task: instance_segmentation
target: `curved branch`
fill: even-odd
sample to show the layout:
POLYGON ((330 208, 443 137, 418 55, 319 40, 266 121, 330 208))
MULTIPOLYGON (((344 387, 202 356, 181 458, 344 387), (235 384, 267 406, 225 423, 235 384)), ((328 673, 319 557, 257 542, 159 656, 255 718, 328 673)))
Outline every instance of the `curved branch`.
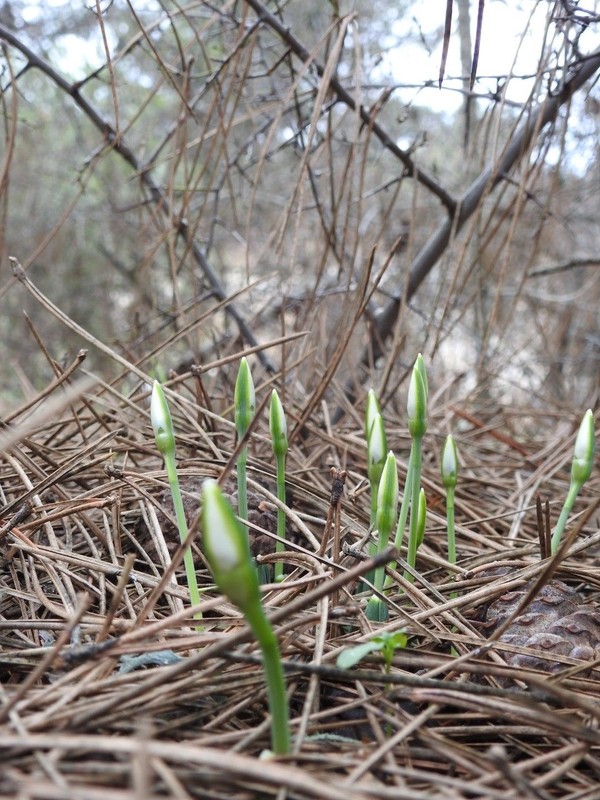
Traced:
MULTIPOLYGON (((171 206, 164 192, 153 179, 148 169, 142 166, 133 152, 109 122, 102 117, 94 107, 80 92, 81 83, 70 83, 48 62, 39 56, 20 40, 12 31, 0 24, 0 38, 20 52, 28 61, 27 67, 39 69, 64 92, 70 96, 74 102, 103 135, 107 145, 120 155, 140 176, 142 183, 149 192, 154 202, 169 219, 176 219, 177 215, 173 214, 171 206)), ((203 251, 196 243, 186 220, 181 218, 176 224, 176 231, 190 249, 196 262, 206 277, 213 295, 220 302, 226 301, 227 295, 216 274, 203 251)), ((258 343, 250 327, 233 304, 227 304, 224 309, 235 322, 244 340, 253 347, 258 347, 258 343)), ((267 371, 275 374, 276 368, 263 350, 258 350, 256 354, 267 371)))
MULTIPOLYGON (((369 343, 363 352, 360 363, 365 366, 382 355, 384 342, 392 333, 399 314, 402 301, 409 302, 450 243, 479 206, 483 198, 489 194, 526 155, 532 142, 547 126, 555 120, 562 106, 600 70, 600 49, 581 59, 571 71, 571 76, 557 94, 547 96, 530 114, 527 120, 515 131, 502 156, 497 162, 484 170, 467 189, 458 202, 455 214, 446 217, 413 260, 410 268, 405 298, 398 292, 384 307, 375 321, 375 327, 369 343)), ((338 422, 344 412, 338 407, 332 417, 332 422, 338 422)), ((348 386, 348 397, 353 398, 352 388, 348 386)))
MULTIPOLYGON (((353 111, 358 111, 362 121, 374 134, 385 148, 391 152, 404 166, 406 176, 412 177, 438 198, 451 215, 456 210, 456 200, 436 181, 417 166, 409 154, 398 146, 392 137, 376 121, 370 112, 363 106, 358 106, 352 94, 348 92, 334 74, 329 79, 329 86, 340 101, 353 111)), ((318 76, 322 79, 326 71, 322 64, 312 58, 309 52, 303 45, 278 18, 269 12, 259 0, 246 0, 247 4, 252 7, 259 18, 279 36, 296 56, 306 63, 311 61, 318 76)))

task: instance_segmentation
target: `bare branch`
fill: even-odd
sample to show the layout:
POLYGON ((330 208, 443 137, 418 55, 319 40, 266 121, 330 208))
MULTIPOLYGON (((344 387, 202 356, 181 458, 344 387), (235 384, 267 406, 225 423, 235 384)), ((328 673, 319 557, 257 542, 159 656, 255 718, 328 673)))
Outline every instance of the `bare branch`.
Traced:
MULTIPOLYGON (((460 198, 455 215, 447 215, 411 263, 404 301, 409 302, 448 246, 482 202, 521 160, 535 139, 557 116, 560 110, 600 69, 600 49, 580 60, 572 67, 570 79, 566 81, 561 91, 546 97, 515 132, 500 159, 483 171, 460 198)), ((392 333, 401 307, 402 297, 399 290, 389 301, 375 321, 374 330, 369 343, 362 355, 361 362, 364 366, 382 354, 385 341, 392 333)), ((332 418, 334 422, 339 420, 344 412, 338 408, 332 418)))
MULTIPOLYGON (((28 67, 38 69, 73 99, 75 103, 102 134, 106 142, 106 146, 112 149, 124 159, 140 177, 141 182, 149 192, 154 202, 167 218, 177 220, 178 215, 173 213, 170 203, 162 189, 154 180, 149 169, 143 167, 134 153, 110 123, 102 117, 80 92, 79 84, 69 82, 48 62, 36 54, 19 39, 12 31, 0 24, 0 39, 5 41, 19 51, 28 60, 28 67)), ((186 220, 182 218, 176 224, 177 233, 190 249, 196 262, 202 270, 216 299, 221 302, 227 300, 227 294, 203 251, 197 244, 186 220)), ((258 342, 250 327, 234 305, 228 303, 224 309, 235 322, 244 340, 252 346, 257 346, 258 342)), ((274 373, 278 370, 263 350, 258 350, 258 357, 269 372, 274 373)))
MULTIPOLYGON (((352 94, 345 89, 336 76, 329 76, 329 86, 339 99, 350 109, 358 112, 363 123, 369 127, 382 145, 394 155, 404 166, 406 175, 415 179, 440 200, 449 213, 453 214, 456 208, 456 200, 433 178, 418 167, 408 153, 398 146, 392 137, 377 122, 367 108, 358 105, 352 94)), ((272 14, 265 7, 259 0, 246 0, 263 22, 273 30, 288 46, 296 56, 306 63, 311 60, 310 53, 298 39, 272 14)), ((325 67, 314 59, 312 62, 318 75, 322 78, 325 73, 325 67)))

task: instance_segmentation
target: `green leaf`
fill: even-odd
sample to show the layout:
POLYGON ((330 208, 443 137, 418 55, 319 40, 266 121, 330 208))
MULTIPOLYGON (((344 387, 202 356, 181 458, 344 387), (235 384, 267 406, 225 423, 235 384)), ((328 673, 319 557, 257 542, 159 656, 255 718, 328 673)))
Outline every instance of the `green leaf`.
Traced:
POLYGON ((381 649, 381 644, 374 640, 372 640, 344 650, 340 653, 336 661, 336 666, 342 669, 349 669, 357 664, 365 657, 371 653, 381 649))

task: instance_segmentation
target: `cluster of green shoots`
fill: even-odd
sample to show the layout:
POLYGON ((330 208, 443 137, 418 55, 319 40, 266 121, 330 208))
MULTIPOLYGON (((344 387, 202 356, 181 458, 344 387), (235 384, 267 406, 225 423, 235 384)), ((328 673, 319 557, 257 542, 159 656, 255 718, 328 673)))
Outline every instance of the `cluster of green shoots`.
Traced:
MULTIPOLYGON (((412 370, 407 403, 408 425, 411 441, 411 446, 402 501, 398 515, 399 489, 396 456, 390 451, 384 457, 381 445, 386 442, 384 426, 379 404, 372 389, 368 394, 365 421, 367 444, 368 475, 371 486, 371 524, 376 534, 376 544, 370 552, 380 552, 387 547, 392 532, 395 526, 394 546, 399 550, 402 544, 408 519, 409 525, 405 578, 409 581, 414 581, 417 550, 423 539, 426 522, 426 497, 421 485, 422 441, 427 429, 427 407, 428 383, 423 357, 419 354, 412 370), (378 477, 377 468, 382 467, 378 477)), ((373 578, 374 593, 368 601, 366 609, 367 619, 378 622, 388 619, 388 607, 384 592, 392 584, 385 580, 385 566, 379 566, 373 578)))
MULTIPOLYGON (((277 754, 289 753, 290 741, 287 700, 278 643, 261 602, 259 577, 248 540, 247 469, 248 448, 246 441, 255 413, 255 389, 247 359, 242 358, 237 376, 234 395, 235 426, 240 448, 237 461, 238 517, 214 480, 206 480, 202 493, 202 522, 204 551, 215 582, 220 591, 241 610, 262 650, 271 717, 272 750, 277 754)), ((415 581, 417 551, 425 536, 427 506, 425 492, 421 484, 422 445, 427 428, 428 381, 423 358, 419 353, 412 370, 407 402, 407 414, 411 445, 401 504, 396 457, 387 448, 387 439, 380 404, 372 389, 368 394, 365 415, 365 432, 367 447, 367 471, 371 492, 370 520, 374 538, 368 548, 373 556, 386 548, 392 535, 395 548, 401 549, 408 520, 405 581, 415 581)), ((176 467, 174 429, 165 393, 159 382, 155 380, 152 394, 151 417, 157 448, 163 456, 184 553, 183 558, 192 607, 201 603, 176 467)), ((593 413, 588 409, 582 420, 576 440, 572 463, 570 489, 552 538, 552 553, 557 552, 567 520, 577 496, 592 470, 595 442, 593 413)), ((276 464, 278 506, 276 552, 281 552, 285 545, 285 474, 288 445, 285 413, 277 392, 273 390, 270 403, 269 427, 276 464)), ((456 565, 454 497, 458 476, 458 454, 454 439, 450 434, 445 440, 441 457, 441 476, 446 495, 447 533, 447 555, 449 564, 456 565)), ((369 653, 381 652, 389 671, 394 650, 407 644, 405 631, 383 633, 342 653, 337 664, 345 668, 352 666, 369 653)), ((388 618, 387 594, 393 586, 382 565, 367 577, 374 590, 366 605, 368 620, 380 623, 388 618)), ((283 580, 283 562, 280 558, 275 565, 275 581, 283 580)), ((200 612, 195 610, 195 619, 201 619, 200 612)))
MULTIPOLYGON (((428 380, 423 360, 419 353, 412 370, 407 402, 408 429, 411 437, 411 445, 400 511, 397 515, 399 495, 398 474, 395 456, 391 451, 387 453, 386 436, 380 405, 373 389, 368 392, 365 415, 365 429, 367 448, 367 472, 371 490, 371 525, 376 540, 370 544, 370 555, 383 551, 387 546, 397 517, 394 545, 398 550, 402 547, 407 521, 409 526, 404 577, 408 582, 414 582, 417 551, 424 538, 427 507, 425 493, 421 483, 422 443, 427 427, 428 380)), ((594 421, 592 411, 588 410, 583 417, 576 440, 572 462, 570 488, 551 540, 552 554, 556 553, 569 515, 579 492, 592 471, 595 445, 594 421)), ((441 477, 446 496, 447 559, 450 565, 456 565, 456 552, 454 500, 458 477, 458 456, 456 444, 452 435, 447 435, 441 455, 441 477)), ((380 622, 389 618, 385 592, 392 586, 391 578, 384 579, 385 567, 381 565, 371 578, 375 590, 367 602, 366 615, 371 621, 380 622)))

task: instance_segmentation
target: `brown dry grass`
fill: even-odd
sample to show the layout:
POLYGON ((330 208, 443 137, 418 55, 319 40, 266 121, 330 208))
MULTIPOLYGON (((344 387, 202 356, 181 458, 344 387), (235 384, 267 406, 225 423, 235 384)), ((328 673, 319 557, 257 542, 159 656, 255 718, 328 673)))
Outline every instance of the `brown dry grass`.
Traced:
MULTIPOLYGON (((430 509, 425 543, 418 556, 419 580, 411 587, 396 573, 388 631, 405 627, 411 634, 408 648, 397 653, 389 676, 376 654, 348 672, 335 666, 340 649, 369 637, 376 626, 363 616, 367 593, 357 594, 359 574, 369 567, 359 554, 368 534, 369 499, 366 482, 361 403, 333 430, 327 404, 308 415, 301 401, 286 398, 289 415, 309 421, 290 449, 288 470, 294 505, 287 511, 295 534, 286 557, 290 571, 284 584, 265 588, 265 601, 280 639, 289 689, 295 752, 288 758, 266 761, 257 758, 270 742, 264 687, 257 652, 237 611, 214 592, 196 539, 194 547, 204 598, 205 628, 199 633, 192 628, 184 580, 165 501, 166 479, 149 424, 148 389, 142 370, 118 357, 123 373, 112 384, 71 382, 82 370, 83 353, 69 372, 56 369, 57 381, 5 419, 0 474, 4 520, 0 531, 3 569, 0 590, 2 796, 25 798, 315 798, 597 798, 600 768, 596 677, 581 677, 588 665, 566 658, 558 676, 507 667, 502 656, 511 646, 486 643, 476 623, 478 607, 548 568, 539 558, 534 503, 538 492, 551 498, 554 518, 567 490, 570 453, 578 420, 521 409, 518 416, 488 400, 481 389, 450 404, 444 391, 433 392, 423 476, 430 509), (457 433, 461 462, 457 507, 459 561, 454 582, 445 559, 444 502, 438 463, 439 446, 450 425, 457 433), (318 553, 328 517, 332 466, 348 471, 340 519, 343 553, 338 563, 318 553), (172 663, 125 671, 129 658, 169 650, 172 663), (491 562, 511 565, 509 575, 491 580, 481 570, 491 562), (169 553, 175 552, 176 580, 171 573, 169 553)), ((207 476, 220 477, 229 470, 235 439, 228 399, 239 353, 231 353, 169 381, 183 488, 207 476)), ((600 574, 594 558, 600 539, 597 510, 600 483, 596 474, 580 498, 572 525, 578 535, 556 572, 591 604, 598 602, 600 574)), ((252 489, 273 501, 260 482, 273 486, 273 467, 264 412, 250 440, 252 489)), ((384 415, 403 479, 409 442, 404 420, 389 404, 384 415)), ((260 400, 268 395, 272 377, 258 387, 260 400)), ((341 396, 331 380, 328 396, 341 396)))

